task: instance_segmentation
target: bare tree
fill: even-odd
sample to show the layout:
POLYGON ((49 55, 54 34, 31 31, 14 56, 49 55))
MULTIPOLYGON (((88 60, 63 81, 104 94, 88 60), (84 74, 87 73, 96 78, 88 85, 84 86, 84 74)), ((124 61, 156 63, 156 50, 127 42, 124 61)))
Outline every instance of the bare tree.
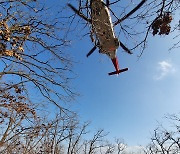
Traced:
MULTIPOLYGON (((64 148, 67 140, 68 142, 71 138, 75 138, 78 133, 79 136, 82 136, 78 132, 80 125, 77 122, 74 126, 74 121, 77 121, 77 116, 68 114, 62 116, 61 112, 54 117, 48 120, 47 113, 43 113, 42 117, 42 110, 39 114, 36 112, 38 108, 37 107, 32 109, 29 107, 27 103, 13 102, 7 103, 7 101, 2 110, 2 105, 1 108, 1 113, 0 117, 1 123, 0 146, 0 153, 13 153, 34 154, 47 153, 47 154, 51 153, 58 154, 67 152, 64 148), (74 132, 77 131, 77 133, 70 136, 68 133, 70 129, 74 132)), ((16 98, 9 96, 8 100, 12 101, 16 98)), ((76 144, 71 144, 71 149, 74 150, 76 144)), ((78 138, 76 142, 79 142, 78 138)), ((4 102, 4 100, 1 101, 4 102)))
POLYGON ((61 151, 61 145, 56 142, 57 134, 62 133, 59 143, 66 138, 64 133, 71 123, 70 120, 73 121, 74 113, 65 108, 63 102, 71 101, 78 94, 73 91, 70 82, 74 77, 72 69, 73 62, 65 49, 69 44, 69 42, 65 36, 65 27, 60 16, 62 10, 54 9, 53 14, 52 15, 48 5, 34 0, 2 0, 0 3, 1 14, 0 12, 0 62, 1 66, 0 71, 0 121, 1 125, 0 140, 0 149, 1 153, 44 153, 57 153, 61 151), (60 110, 59 116, 50 121, 48 117, 40 116, 43 113, 41 104, 46 104, 50 102, 55 104, 60 110))
POLYGON ((60 112, 51 118, 48 118, 49 112, 39 111, 38 112, 39 108, 28 101, 28 99, 21 95, 20 90, 16 89, 16 87, 11 90, 11 94, 6 92, 5 94, 1 96, 0 117, 1 126, 0 137, 0 153, 5 153, 9 154, 13 153, 32 154, 61 154, 65 153, 70 154, 74 154, 85 153, 83 154, 106 153, 108 154, 113 153, 122 153, 126 147, 123 141, 117 139, 115 144, 110 142, 106 139, 107 133, 105 133, 103 129, 101 129, 95 132, 94 135, 88 131, 89 122, 83 123, 80 122, 76 114, 63 114, 60 112), (12 90, 16 92, 12 93, 12 90), (87 137, 87 135, 92 137, 87 137))
POLYGON ((0 9, 2 10, 0 16, 0 62, 1 66, 0 75, 0 90, 3 94, 7 90, 11 89, 15 86, 20 87, 24 94, 31 100, 40 100, 46 102, 51 102, 55 104, 62 110, 63 106, 62 102, 72 100, 77 95, 70 86, 70 81, 75 77, 72 70, 72 64, 73 62, 70 57, 65 51, 65 47, 69 45, 69 41, 65 37, 65 33, 64 31, 65 27, 60 17, 60 11, 55 9, 54 10, 52 16, 48 7, 45 2, 43 4, 37 1, 31 0, 10 0, 4 1, 4 0, 0 2, 0 9))
POLYGON ((173 128, 172 130, 166 129, 162 126, 154 130, 154 133, 151 139, 151 142, 144 151, 145 153, 146 154, 176 154, 180 153, 180 120, 179 115, 170 115, 166 118, 171 121, 171 126, 172 124, 173 128))
POLYGON ((124 142, 124 140, 120 139, 116 139, 115 141, 117 145, 117 154, 120 154, 124 152, 124 151, 127 147, 127 146, 124 142))

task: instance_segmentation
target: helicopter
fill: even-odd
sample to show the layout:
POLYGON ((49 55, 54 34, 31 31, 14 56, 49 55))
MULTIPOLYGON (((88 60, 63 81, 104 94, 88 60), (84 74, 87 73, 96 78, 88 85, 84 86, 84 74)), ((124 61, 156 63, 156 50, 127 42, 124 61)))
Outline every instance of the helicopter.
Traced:
MULTIPOLYGON (((67 5, 78 15, 83 19, 89 23, 91 27, 91 34, 92 42, 94 42, 94 46, 89 52, 86 56, 89 57, 97 48, 99 49, 99 53, 104 54, 106 54, 111 60, 115 68, 115 71, 109 73, 109 75, 112 75, 119 74, 128 70, 128 68, 126 68, 120 69, 118 61, 116 54, 119 47, 120 45, 128 54, 132 54, 132 52, 120 41, 118 39, 115 35, 114 28, 117 24, 121 22, 121 20, 119 20, 113 24, 111 18, 109 6, 110 4, 109 0, 106 0, 106 4, 103 0, 90 0, 90 18, 86 17, 82 12, 69 3, 67 5)), ((124 18, 129 16, 136 11, 137 8, 135 8, 127 14, 124 18)), ((143 4, 145 0, 144 0, 136 7, 140 7, 143 4)))

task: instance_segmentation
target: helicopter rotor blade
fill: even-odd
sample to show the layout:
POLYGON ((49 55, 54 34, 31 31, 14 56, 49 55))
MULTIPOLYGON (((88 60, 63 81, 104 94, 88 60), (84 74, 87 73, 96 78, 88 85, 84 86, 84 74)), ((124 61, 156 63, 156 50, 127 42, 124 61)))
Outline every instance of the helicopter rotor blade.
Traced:
POLYGON ((132 54, 132 52, 121 42, 120 41, 120 45, 128 54, 132 54))
POLYGON ((86 56, 88 57, 95 51, 97 47, 95 45, 89 52, 86 56))
POLYGON ((137 11, 147 0, 142 0, 137 6, 128 13, 123 17, 115 22, 114 25, 115 26, 126 19, 137 11))
POLYGON ((110 4, 110 1, 108 0, 106 0, 106 4, 108 8, 110 4))
POLYGON ((88 22, 91 22, 91 20, 89 19, 82 13, 78 10, 72 5, 70 3, 66 4, 78 15, 82 18, 88 22))

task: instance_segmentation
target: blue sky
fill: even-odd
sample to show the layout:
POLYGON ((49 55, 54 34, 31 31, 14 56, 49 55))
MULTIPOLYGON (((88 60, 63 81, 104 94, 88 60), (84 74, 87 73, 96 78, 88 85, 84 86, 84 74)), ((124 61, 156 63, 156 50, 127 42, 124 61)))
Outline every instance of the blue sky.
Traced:
POLYGON ((74 107, 79 113, 82 120, 91 120, 91 129, 96 130, 103 127, 109 134, 109 138, 113 139, 115 137, 124 139, 126 143, 132 146, 135 145, 146 145, 150 140, 151 134, 158 124, 157 121, 162 122, 165 115, 169 113, 178 113, 180 107, 179 103, 180 99, 179 95, 180 91, 180 74, 179 69, 180 63, 179 58, 180 54, 179 49, 168 51, 168 50, 174 43, 172 36, 162 37, 164 36, 150 36, 147 47, 140 59, 138 58, 139 52, 135 52, 133 55, 129 55, 124 52, 123 53, 121 48, 118 49, 118 57, 121 68, 129 67, 130 70, 117 76, 108 76, 108 72, 114 71, 113 65, 106 55, 100 55, 97 51, 87 59, 86 54, 93 45, 87 37, 81 40, 77 39, 72 42, 72 54, 75 60, 80 62, 75 67, 75 71, 78 75, 75 84, 76 88, 82 96, 78 98, 74 107))
POLYGON ((119 62, 122 67, 130 67, 129 71, 118 76, 109 76, 106 74, 114 69, 110 60, 105 55, 101 55, 97 52, 87 59, 85 56, 89 48, 89 42, 85 40, 77 42, 73 49, 74 51, 75 58, 80 61, 76 68, 76 72, 78 76, 75 82, 76 88, 82 96, 78 98, 76 106, 75 107, 83 120, 88 120, 92 121, 91 125, 92 129, 104 128, 104 130, 110 133, 110 138, 117 137, 123 138, 129 145, 134 145, 148 143, 150 136, 150 134, 157 125, 157 121, 161 122, 166 114, 179 112, 180 105, 179 104, 180 99, 179 95, 180 91, 180 75, 179 68, 180 64, 179 59, 180 54, 178 49, 170 52, 167 50, 172 44, 173 42, 170 37, 164 38, 156 37, 150 38, 148 47, 140 59, 137 58, 137 54, 128 55, 119 49, 118 52, 119 62))
POLYGON ((157 121, 162 122, 165 115, 169 113, 175 113, 180 112, 180 104, 179 106, 180 99, 179 95, 180 91, 180 63, 179 59, 180 55, 179 49, 168 51, 169 48, 173 45, 174 41, 172 36, 163 37, 157 36, 154 37, 150 36, 148 42, 148 46, 140 58, 138 58, 139 52, 137 51, 132 55, 128 55, 119 48, 117 54, 121 68, 129 67, 130 70, 117 76, 108 76, 108 72, 115 71, 110 59, 105 55, 100 55, 98 51, 94 53, 87 59, 86 55, 93 46, 88 36, 86 37, 81 37, 88 32, 87 27, 81 34, 80 32, 82 27, 77 27, 76 36, 71 34, 69 38, 73 41, 69 49, 71 55, 77 62, 74 67, 74 71, 77 75, 77 78, 75 79, 73 84, 76 89, 81 95, 71 107, 78 112, 82 121, 91 121, 90 129, 92 132, 102 127, 106 132, 110 132, 108 136, 110 140, 115 138, 123 138, 127 144, 131 146, 138 145, 145 145, 150 141, 151 133, 156 127, 158 123, 157 121))

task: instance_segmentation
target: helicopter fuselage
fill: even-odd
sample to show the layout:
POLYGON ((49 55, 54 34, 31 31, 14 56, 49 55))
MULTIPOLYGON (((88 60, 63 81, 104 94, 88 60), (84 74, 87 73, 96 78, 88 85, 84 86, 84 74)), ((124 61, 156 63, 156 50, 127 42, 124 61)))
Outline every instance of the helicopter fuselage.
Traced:
MULTIPOLYGON (((112 22, 109 9, 107 6, 108 4, 108 0, 106 1, 107 3, 106 5, 103 0, 90 0, 90 11, 91 9, 90 19, 86 17, 83 13, 70 4, 67 5, 77 14, 83 19, 90 23, 92 30, 91 28, 92 35, 90 36, 95 36, 95 45, 94 46, 89 52, 86 56, 88 57, 98 48, 100 53, 108 55, 108 56, 111 60, 115 68, 115 70, 114 72, 110 72, 109 75, 119 74, 128 70, 128 68, 120 69, 119 67, 118 60, 116 54, 116 52, 119 46, 120 46, 129 53, 131 53, 123 44, 123 43, 118 40, 115 36, 112 22)), ((93 42, 94 39, 92 39, 93 43, 94 41, 93 42)))
POLYGON ((115 36, 113 26, 109 10, 105 3, 104 4, 103 0, 91 0, 91 14, 92 30, 95 35, 97 40, 98 40, 99 50, 100 48, 99 52, 103 54, 107 54, 111 59, 116 57, 116 51, 120 44, 119 45, 119 41, 115 36))

